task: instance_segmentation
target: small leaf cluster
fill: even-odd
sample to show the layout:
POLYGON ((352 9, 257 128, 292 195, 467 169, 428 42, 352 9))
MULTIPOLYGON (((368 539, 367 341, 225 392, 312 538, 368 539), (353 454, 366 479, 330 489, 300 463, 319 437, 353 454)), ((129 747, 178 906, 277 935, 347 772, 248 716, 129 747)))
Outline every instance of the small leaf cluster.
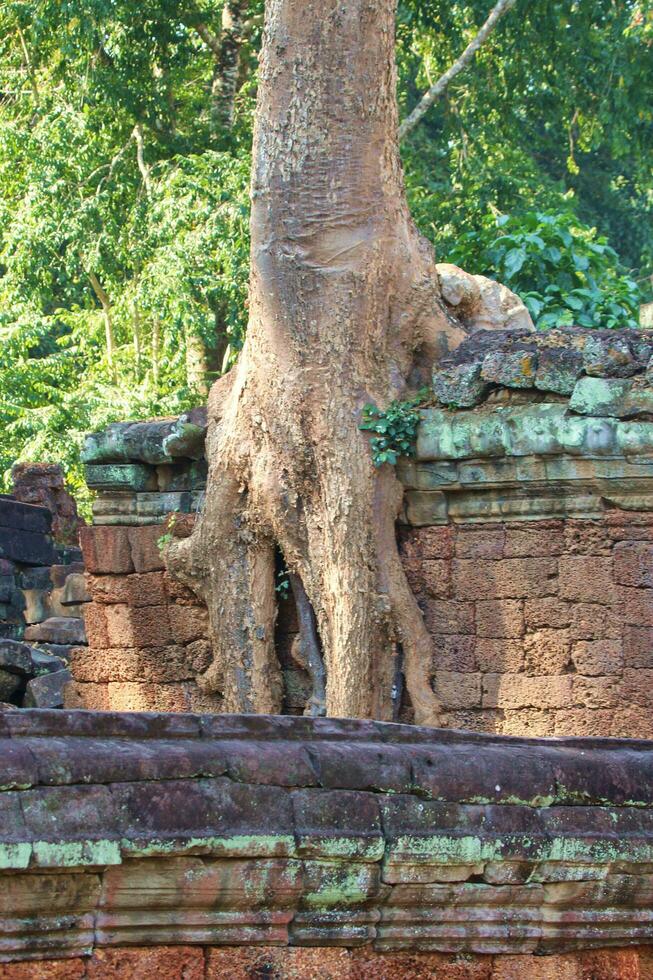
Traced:
POLYGON ((415 447, 417 427, 420 420, 419 406, 424 404, 428 397, 428 389, 422 389, 414 398, 404 401, 394 400, 383 410, 370 403, 363 407, 363 420, 360 424, 359 429, 375 433, 370 442, 374 465, 379 467, 386 463, 394 466, 400 457, 412 457, 415 453, 415 447))

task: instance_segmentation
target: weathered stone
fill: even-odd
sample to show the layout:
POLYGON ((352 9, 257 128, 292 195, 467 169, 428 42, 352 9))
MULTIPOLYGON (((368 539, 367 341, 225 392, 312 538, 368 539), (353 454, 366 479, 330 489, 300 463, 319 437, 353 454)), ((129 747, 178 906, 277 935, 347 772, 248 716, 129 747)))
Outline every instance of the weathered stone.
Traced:
POLYGON ((127 527, 85 527, 80 530, 80 539, 84 555, 84 560, 87 571, 93 574, 128 574, 134 570, 127 527))
POLYGON ((159 545, 159 541, 163 532, 160 527, 153 526, 151 527, 129 528, 127 532, 134 570, 139 573, 163 570, 165 566, 159 545))
POLYGON ((25 639, 31 642, 42 642, 66 645, 72 644, 86 643, 86 638, 84 630, 84 624, 82 620, 70 617, 53 617, 43 622, 30 626, 25 632, 25 639))
POLYGON ((500 673, 515 674, 523 670, 524 662, 524 649, 522 640, 513 640, 486 638, 477 638, 475 648, 475 658, 479 670, 485 673, 500 673))
POLYGON ((156 490, 157 483, 155 470, 143 464, 135 463, 111 463, 106 465, 90 464, 85 465, 85 478, 89 487, 96 489, 121 491, 122 490, 129 490, 140 493, 140 492, 156 490))
POLYGON ((525 666, 526 673, 536 675, 557 675, 565 672, 570 662, 570 638, 568 630, 543 629, 526 636, 524 640, 525 666))
POLYGON ((168 595, 164 586, 163 571, 146 573, 138 573, 120 576, 116 575, 87 576, 87 585, 92 600, 97 603, 108 604, 120 603, 135 606, 162 605, 167 602, 168 595))
POLYGON ((575 606, 554 596, 539 598, 530 598, 525 600, 524 607, 525 628, 530 632, 542 629, 563 629, 570 626, 575 606))
POLYGON ((482 364, 481 377, 484 381, 515 388, 532 388, 535 384, 535 377, 537 369, 538 357, 536 352, 525 349, 514 353, 506 353, 502 351, 493 352, 486 355, 482 364))
POLYGON ((572 695, 572 679, 571 675, 553 676, 528 676, 521 674, 486 674, 483 678, 483 706, 513 709, 527 707, 533 707, 541 709, 552 708, 563 708, 569 705, 572 695))
POLYGON ((432 384, 435 395, 442 404, 459 408, 466 408, 474 406, 482 402, 490 388, 489 382, 481 377, 482 362, 471 363, 471 364, 454 365, 450 367, 439 367, 434 368, 432 384))
POLYGON ((24 701, 25 707, 48 708, 62 708, 64 703, 64 687, 73 679, 70 671, 65 668, 54 672, 50 672, 34 678, 27 683, 24 701))
POLYGON ((557 589, 557 565, 554 559, 539 559, 535 560, 514 558, 497 561, 455 559, 453 563, 453 581, 454 593, 458 599, 467 600, 476 599, 493 600, 498 599, 539 597, 554 594, 557 589))
POLYGON ((535 378, 535 387, 542 391, 553 392, 563 395, 571 395, 583 368, 583 359, 580 353, 566 348, 549 348, 539 350, 537 371, 535 378))
POLYGON ((607 604, 613 601, 615 594, 612 561, 607 558, 573 556, 575 557, 562 557, 559 562, 559 593, 562 599, 591 603, 607 604))
POLYGON ((63 593, 60 600, 62 607, 75 606, 90 601, 90 597, 86 589, 85 578, 83 572, 77 572, 67 576, 63 589, 63 593))
POLYGON ((620 584, 633 587, 653 587, 653 543, 641 542, 623 542, 616 545, 614 551, 614 573, 615 581, 620 584))
POLYGON ((7 702, 19 692, 24 684, 24 678, 17 674, 0 667, 0 701, 7 702))
POLYGON ((474 634, 474 609, 471 603, 448 600, 437 600, 427 599, 424 604, 424 616, 427 626, 432 633, 462 635, 474 634))
POLYGON ((52 527, 52 513, 46 508, 29 503, 22 502, 4 495, 0 495, 0 527, 2 527, 45 535, 49 535, 52 527))
POLYGON ((644 668, 653 669, 653 627, 626 627, 623 632, 623 647, 624 665, 629 668, 644 668))
POLYGON ((49 566, 55 561, 55 553, 51 538, 45 534, 27 531, 6 527, 0 527, 0 557, 13 561, 18 561, 27 565, 38 565, 49 566))
POLYGON ((506 532, 502 526, 487 526, 478 528, 473 525, 461 525, 457 532, 455 544, 455 557, 460 558, 468 558, 497 559, 503 557, 505 544, 506 532))
POLYGON ((653 388, 638 384, 631 380, 614 379, 594 377, 586 377, 580 379, 577 383, 569 403, 570 410, 583 415, 620 418, 624 419, 653 414, 653 388))
POLYGON ((640 369, 629 343, 619 332, 597 333, 586 338, 583 353, 583 368, 589 376, 620 378, 630 377, 640 369))
POLYGON ((621 641, 604 639, 602 640, 582 641, 574 644, 572 651, 572 660, 578 674, 594 676, 613 674, 620 674, 624 665, 624 659, 621 641))
POLYGON ((51 598, 51 591, 39 590, 25 590, 23 593, 25 602, 24 617, 25 623, 29 625, 41 622, 51 617, 53 614, 51 598))
POLYGON ((433 656, 432 660, 433 670, 439 670, 459 672, 473 672, 478 669, 476 665, 475 650, 476 641, 475 637, 467 635, 435 635, 433 639, 433 656))
POLYGON ((68 661, 58 656, 52 655, 34 647, 31 651, 32 673, 37 676, 48 673, 52 673, 66 668, 68 661))
POLYGON ((507 599, 503 600, 486 600, 476 603, 476 629, 478 637, 499 638, 520 638, 524 632, 523 601, 514 599, 507 599))
POLYGON ((8 639, 0 639, 0 668, 4 671, 22 676, 30 676, 32 672, 31 648, 26 644, 8 639))

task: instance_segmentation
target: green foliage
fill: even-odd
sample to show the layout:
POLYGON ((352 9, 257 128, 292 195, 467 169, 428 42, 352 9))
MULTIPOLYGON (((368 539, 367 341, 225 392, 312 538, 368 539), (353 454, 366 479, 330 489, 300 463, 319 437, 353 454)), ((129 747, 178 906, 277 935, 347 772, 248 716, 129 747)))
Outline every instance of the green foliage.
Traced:
POLYGON ((546 213, 529 211, 521 214, 500 216, 485 223, 479 232, 465 233, 452 253, 452 261, 471 272, 486 275, 505 283, 523 299, 538 329, 574 324, 590 328, 618 328, 637 327, 639 320, 639 307, 644 298, 638 285, 624 270, 615 251, 609 246, 605 237, 580 223, 572 213, 546 213))
POLYGON ((429 389, 422 389, 411 399, 403 401, 394 400, 383 410, 372 404, 365 405, 363 409, 363 420, 358 428, 375 433, 370 442, 374 465, 379 467, 386 463, 394 466, 400 457, 410 457, 414 455, 417 428, 420 418, 419 407, 429 399, 429 389))

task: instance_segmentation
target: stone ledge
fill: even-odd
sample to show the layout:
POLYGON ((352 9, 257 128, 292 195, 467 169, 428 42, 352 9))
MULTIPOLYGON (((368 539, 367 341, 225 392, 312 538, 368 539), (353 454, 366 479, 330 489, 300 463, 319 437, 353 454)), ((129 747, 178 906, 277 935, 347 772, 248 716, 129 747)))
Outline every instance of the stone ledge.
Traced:
POLYGON ((78 712, 23 711, 0 715, 0 961, 90 955, 97 946, 159 945, 166 942, 202 945, 372 946, 377 949, 477 953, 542 953, 595 946, 645 943, 653 938, 653 744, 642 741, 598 739, 515 739, 370 722, 251 716, 127 715, 78 712))

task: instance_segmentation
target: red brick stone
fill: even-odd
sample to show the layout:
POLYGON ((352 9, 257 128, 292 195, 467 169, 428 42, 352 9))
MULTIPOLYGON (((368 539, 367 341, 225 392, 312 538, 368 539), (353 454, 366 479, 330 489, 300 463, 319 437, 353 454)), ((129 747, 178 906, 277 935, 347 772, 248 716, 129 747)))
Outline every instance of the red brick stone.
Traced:
POLYGON ((454 530, 450 527, 440 527, 435 526, 415 529, 401 529, 399 538, 401 554, 406 558, 425 559, 448 559, 453 557, 453 540, 454 530))
POLYGON ((628 668, 623 671, 621 691, 622 704, 632 706, 653 707, 653 669, 632 669, 628 668))
POLYGON ((100 576, 87 575, 87 587, 92 598, 96 602, 106 604, 123 603, 136 606, 157 605, 165 604, 167 600, 162 572, 152 572, 152 573, 117 576, 110 575, 100 576))
POLYGON ((620 586, 618 596, 618 610, 624 624, 631 626, 653 627, 653 590, 629 588, 620 586))
POLYGON ((0 980, 81 980, 86 977, 86 961, 78 958, 67 959, 34 961, 10 963, 0 963, 0 980))
POLYGON ((106 607, 96 602, 85 603, 83 614, 86 634, 88 643, 91 647, 103 648, 109 646, 109 638, 106 611, 106 607))
POLYGON ((431 599, 424 602, 424 617, 428 630, 435 635, 442 634, 470 635, 474 633, 474 608, 472 603, 458 602, 450 600, 437 600, 431 599))
POLYGON ((617 511, 607 511, 604 518, 607 531, 612 540, 618 541, 623 540, 635 540, 648 541, 653 540, 653 514, 645 512, 644 513, 617 511))
POLYGON ((486 674, 483 678, 483 692, 482 701, 483 707, 495 707, 507 709, 534 708, 543 709, 568 707, 571 703, 572 679, 571 675, 555 676, 528 676, 521 674, 486 674))
POLYGON ((169 605, 168 610, 170 625, 174 642, 183 645, 190 643, 196 640, 207 639, 209 632, 208 611, 204 608, 193 606, 169 605))
POLYGON ((178 681, 193 680, 207 669, 212 660, 210 645, 203 641, 186 646, 170 646, 162 649, 96 648, 78 647, 71 652, 70 667, 75 680, 84 683, 107 684, 113 682, 130 682, 163 684, 178 681))
POLYGON ((596 603, 579 603, 571 604, 572 616, 572 622, 570 632, 572 639, 581 640, 604 639, 618 639, 621 635, 621 627, 618 607, 612 606, 603 606, 596 603))
POLYGON ((481 673, 467 673, 436 670, 433 685, 435 693, 444 709, 463 709, 481 706, 481 673))
POLYGON ((562 554, 565 549, 562 521, 541 521, 524 526, 512 527, 506 530, 504 550, 504 557, 553 557, 562 554))
POLYGON ((570 519, 565 522, 564 529, 564 552, 568 555, 610 555, 612 548, 612 540, 609 534, 605 521, 579 520, 570 519))
POLYGON ((518 673, 523 669, 524 661, 524 655, 523 644, 521 640, 513 640, 482 638, 478 638, 476 642, 475 651, 476 662, 480 671, 488 673, 518 673))
POLYGON ((600 709, 568 708, 555 711, 555 723, 554 734, 558 737, 568 736, 579 737, 608 737, 614 734, 612 729, 615 712, 613 709, 600 709))
POLYGON ((560 630, 544 629, 528 635, 524 639, 525 669, 526 673, 536 675, 551 675, 562 674, 568 666, 570 661, 570 639, 568 630, 560 630))
POLYGON ((472 672, 476 670, 475 649, 476 638, 469 635, 440 635, 433 638, 433 653, 432 664, 434 669, 448 670, 462 672, 472 672))
POLYGON ((87 980, 155 980, 204 980, 204 952, 202 948, 186 946, 169 947, 98 949, 87 963, 87 980))
POLYGON ((539 597, 556 593, 557 587, 557 565, 555 559, 525 559, 516 558, 497 561, 480 560, 453 560, 453 590, 457 599, 472 600, 539 597))
POLYGON ((476 629, 478 637, 499 638, 520 638, 524 632, 523 604, 522 600, 508 599, 506 600, 481 600, 476 605, 476 629))
POLYGON ((577 602, 585 602, 603 604, 609 604, 615 596, 612 562, 610 558, 578 556, 569 557, 565 556, 559 559, 559 593, 561 598, 577 602))
POLYGON ((633 542, 621 542, 616 545, 614 551, 614 576, 617 583, 628 586, 637 587, 653 587, 653 543, 633 542))
POLYGON ((164 529, 158 525, 128 528, 128 534, 129 546, 134 570, 138 572, 147 572, 163 570, 165 566, 161 551, 158 545, 159 540, 164 533, 164 529))
POLYGON ((613 674, 620 674, 623 668, 623 653, 621 640, 601 640, 581 641, 574 644, 572 650, 572 660, 578 674, 593 676, 613 674))
POLYGON ((573 606, 568 603, 553 596, 526 599, 524 605, 525 628, 529 631, 533 631, 544 628, 558 629, 567 628, 571 624, 573 606))
POLYGON ((121 604, 104 606, 106 611, 108 642, 104 646, 133 648, 164 647, 174 643, 168 616, 169 607, 164 605, 158 606, 134 607, 121 604))
POLYGON ((422 571, 423 591, 429 596, 436 599, 451 597, 451 569, 449 561, 428 559, 423 561, 421 565, 422 571))
POLYGON ((631 668, 653 668, 653 627, 625 627, 623 633, 623 644, 624 666, 631 668))
MULTIPOLYGON (((608 734, 612 737, 644 739, 653 739, 653 713, 649 707, 620 705, 620 707, 612 712, 613 718, 608 734)), ((653 963, 650 976, 653 980, 653 963)))
POLYGON ((455 545, 455 554, 457 558, 468 559, 498 559, 502 557, 505 538, 505 529, 500 525, 493 525, 481 528, 471 525, 460 525, 457 530, 455 545))
POLYGON ((576 707, 589 709, 602 708, 613 708, 622 702, 619 679, 613 676, 607 677, 590 677, 575 675, 573 679, 573 694, 569 699, 568 703, 559 707, 576 707))
POLYGON ((93 574, 127 574, 134 571, 128 535, 129 528, 118 526, 93 526, 80 528, 80 541, 86 570, 93 574))

